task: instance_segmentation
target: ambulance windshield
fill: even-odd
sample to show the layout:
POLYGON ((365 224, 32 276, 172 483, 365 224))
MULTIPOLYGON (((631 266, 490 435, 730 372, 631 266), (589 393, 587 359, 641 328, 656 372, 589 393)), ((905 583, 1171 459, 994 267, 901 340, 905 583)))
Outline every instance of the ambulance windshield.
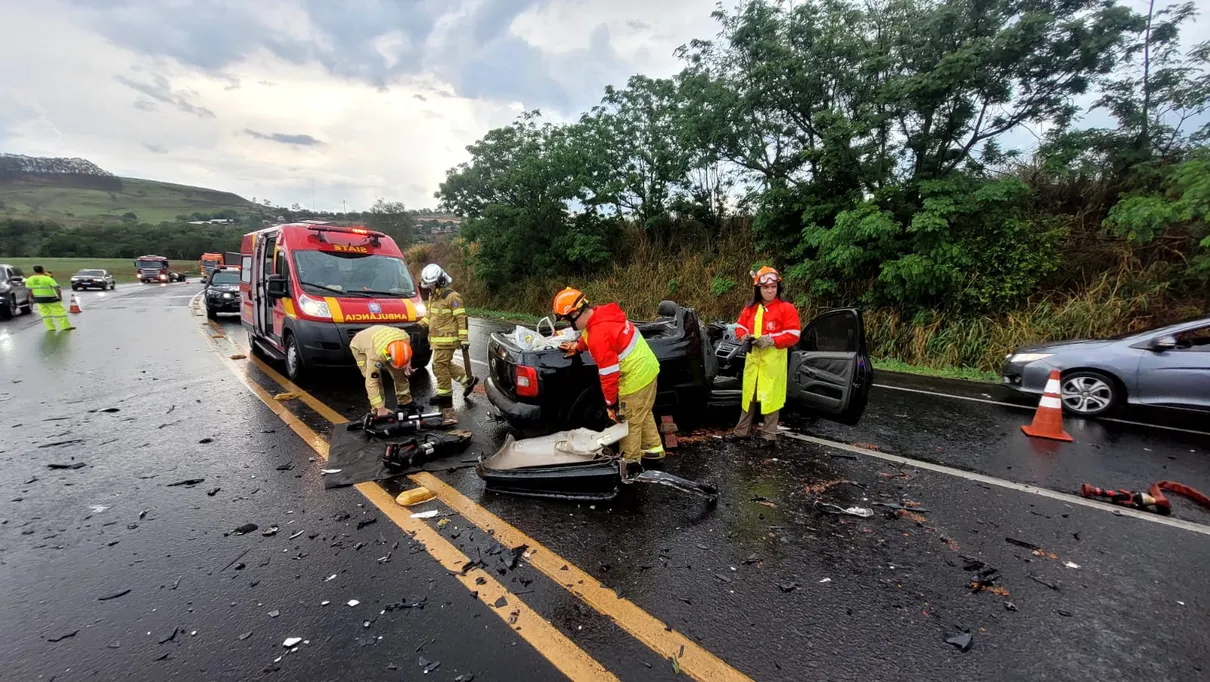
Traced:
POLYGON ((416 288, 403 260, 390 256, 308 250, 294 252, 294 264, 298 281, 306 293, 318 296, 331 296, 333 291, 345 292, 353 296, 365 296, 371 293, 376 296, 408 298, 416 295, 416 288))

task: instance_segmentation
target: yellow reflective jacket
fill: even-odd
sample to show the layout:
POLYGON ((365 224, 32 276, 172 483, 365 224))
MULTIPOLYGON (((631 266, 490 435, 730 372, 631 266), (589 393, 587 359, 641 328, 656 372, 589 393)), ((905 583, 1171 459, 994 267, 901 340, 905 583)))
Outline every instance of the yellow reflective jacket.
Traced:
POLYGON ((421 324, 428 328, 430 345, 434 348, 455 348, 469 342, 469 335, 466 309, 460 294, 451 289, 441 289, 431 293, 427 302, 428 310, 427 316, 421 320, 421 324))
POLYGON ((410 341, 408 333, 399 329, 382 325, 374 325, 357 333, 350 342, 350 349, 357 365, 364 375, 367 394, 372 408, 382 407, 385 403, 380 376, 380 371, 387 371, 389 358, 387 347, 392 341, 401 340, 410 341))

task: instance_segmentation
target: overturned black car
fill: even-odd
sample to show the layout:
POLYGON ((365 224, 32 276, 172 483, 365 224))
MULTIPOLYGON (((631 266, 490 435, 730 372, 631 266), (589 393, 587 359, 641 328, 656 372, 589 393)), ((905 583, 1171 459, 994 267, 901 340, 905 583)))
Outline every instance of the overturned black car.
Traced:
MULTIPOLYGON (((548 431, 580 427, 601 429, 609 425, 596 367, 588 353, 567 359, 560 350, 525 350, 505 333, 497 332, 490 337, 488 352, 489 372, 485 388, 490 401, 511 425, 522 431, 548 431)), ((734 325, 701 323, 695 310, 665 300, 658 308, 658 320, 635 323, 660 362, 656 415, 672 415, 679 421, 694 422, 712 408, 738 408, 741 401, 744 348, 734 337, 734 325)), ((786 413, 825 418, 847 424, 856 425, 865 409, 874 371, 868 357, 863 319, 860 310, 845 308, 823 312, 804 327, 799 344, 789 351, 786 413)))

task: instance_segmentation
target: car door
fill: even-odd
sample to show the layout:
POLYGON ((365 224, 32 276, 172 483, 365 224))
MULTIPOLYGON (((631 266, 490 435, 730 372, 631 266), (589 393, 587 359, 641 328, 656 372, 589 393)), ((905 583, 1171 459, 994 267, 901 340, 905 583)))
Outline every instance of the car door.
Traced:
POLYGON ((9 269, 8 276, 10 284, 13 288, 16 298, 21 305, 32 305, 32 293, 26 284, 24 272, 19 268, 13 267, 9 269))
POLYGON ((1145 350, 1139 368, 1139 402, 1148 404, 1203 409, 1210 410, 1210 322, 1175 334, 1177 346, 1164 350, 1145 350))
POLYGON ((841 308, 821 314, 804 327, 797 346, 790 349, 786 391, 786 408, 794 412, 852 425, 859 421, 866 405, 874 379, 874 369, 866 349, 865 322, 856 308, 841 308))

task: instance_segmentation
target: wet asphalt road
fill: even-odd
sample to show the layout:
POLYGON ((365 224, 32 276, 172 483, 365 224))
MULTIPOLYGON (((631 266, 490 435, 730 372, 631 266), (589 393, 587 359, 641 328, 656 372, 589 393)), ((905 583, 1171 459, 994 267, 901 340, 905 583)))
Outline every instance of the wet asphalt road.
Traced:
MULTIPOLYGON (((542 572, 532 558, 506 569, 496 540, 463 513, 423 522, 468 557, 486 557, 490 575, 510 591, 505 607, 484 603, 435 559, 434 544, 413 539, 355 488, 324 491, 318 455, 232 373, 222 357, 245 351, 237 319, 209 328, 187 306, 198 285, 178 284, 84 294, 76 333, 46 335, 35 317, 0 323, 0 481, 0 597, 6 617, 0 623, 0 679, 353 679, 562 679, 566 655, 522 637, 498 612, 524 604, 620 680, 673 679, 675 666, 657 651, 636 622, 577 594, 588 589, 542 572), (245 522, 260 528, 244 536, 230 533, 245 522), (294 635, 305 640, 292 652, 281 644, 294 635)), ((469 468, 438 475, 451 486, 609 589, 747 676, 758 680, 1113 679, 1197 679, 1207 664, 1208 535, 811 443, 790 442, 775 450, 725 444, 704 430, 690 436, 666 466, 673 473, 717 483, 722 494, 716 506, 659 487, 634 490, 610 505, 581 505, 491 495, 469 468), (811 508, 813 498, 841 504, 903 503, 920 510, 901 514, 879 506, 871 519, 824 515, 811 508), (973 647, 964 654, 943 640, 963 628, 973 633, 973 647), (990 590, 971 591, 972 574, 997 570, 990 590)), ((1121 423, 1066 420, 1077 443, 1042 450, 1018 431, 1033 416, 1027 409, 960 399, 1003 400, 997 388, 883 375, 859 427, 795 422, 802 433, 1065 492, 1083 483, 1140 489, 1163 478, 1210 490, 1210 436, 1121 423)), ((323 373, 302 385, 321 402, 349 419, 365 410, 360 379, 352 373, 323 373)), ((481 394, 462 407, 462 425, 477 434, 467 458, 496 448, 504 433, 481 394)), ((333 428, 321 413, 295 399, 281 405, 322 436, 333 428)), ((1197 430, 1197 422, 1184 416, 1127 413, 1122 418, 1197 430)), ((251 382, 274 394, 284 390, 250 360, 236 360, 251 382)), ((1210 518, 1183 498, 1173 497, 1177 518, 1210 525, 1210 518)), ((471 351, 481 361, 489 323, 475 321, 471 351)), ((421 379, 412 388, 422 400, 432 386, 421 379)), ((385 488, 394 493, 412 484, 393 480, 385 488)), ((724 428, 732 415, 711 416, 724 428)))

